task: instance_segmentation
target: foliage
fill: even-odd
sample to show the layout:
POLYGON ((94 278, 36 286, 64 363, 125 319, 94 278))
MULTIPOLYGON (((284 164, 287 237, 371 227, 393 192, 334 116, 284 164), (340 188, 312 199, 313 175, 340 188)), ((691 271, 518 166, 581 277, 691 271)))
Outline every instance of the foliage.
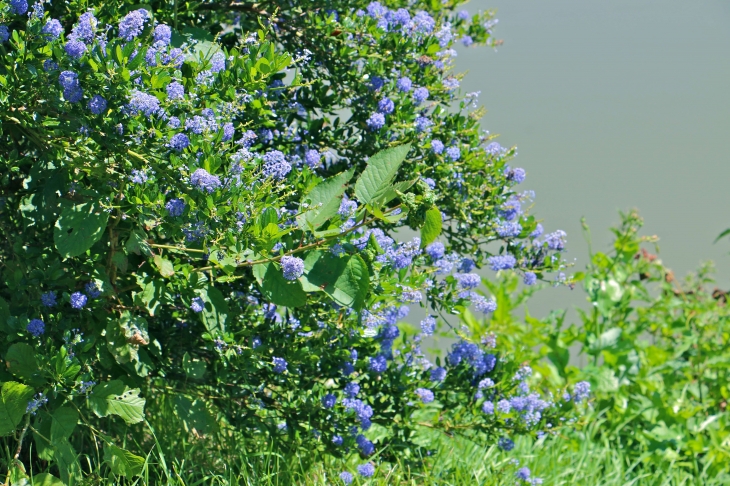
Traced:
POLYGON ((478 332, 489 328, 508 337, 500 347, 513 350, 523 359, 540 360, 534 366, 539 380, 558 386, 581 379, 590 380, 594 396, 591 401, 593 412, 582 419, 593 426, 591 440, 621 451, 625 464, 633 463, 636 476, 672 468, 684 470, 693 477, 723 478, 730 452, 730 437, 727 430, 728 368, 730 349, 728 326, 730 315, 725 292, 713 287, 710 265, 705 265, 695 274, 680 282, 657 256, 644 246, 656 243, 657 237, 639 236, 642 221, 635 211, 624 215, 621 226, 613 230, 615 238, 611 252, 594 252, 585 274, 576 274, 576 278, 583 280, 590 308, 587 312, 577 308, 580 323, 567 325, 566 313, 554 313, 542 322, 527 315, 525 325, 510 312, 526 299, 516 291, 514 277, 507 277, 493 290, 498 299, 501 320, 496 312, 490 323, 474 321, 478 332), (574 363, 577 357, 585 357, 587 365, 579 369, 574 363))
MULTIPOLYGON (((168 467, 155 432, 174 415, 176 427, 197 438, 237 437, 236 454, 270 447, 311 460, 322 454, 366 475, 371 461, 403 461, 418 468, 441 434, 457 435, 485 445, 510 435, 543 433, 574 412, 576 400, 545 400, 528 385, 529 370, 492 345, 492 337, 464 333, 446 360, 431 363, 420 350, 420 337, 396 325, 407 313, 406 303, 423 305, 433 314, 494 310, 494 302, 475 290, 481 281, 472 268, 514 269, 530 280, 562 269, 563 232, 541 236, 542 227, 521 208, 529 196, 515 191, 525 172, 507 165, 514 153, 480 132, 474 94, 459 95, 459 76, 451 74, 452 43, 491 43, 491 14, 463 15, 442 2, 418 2, 408 10, 354 2, 191 4, 155 2, 143 9, 119 1, 34 4, 11 0, 0 7, 0 211, 2 278, 0 285, 0 353, 5 360, 0 421, 8 454, 7 465, 12 482, 23 482, 32 470, 36 481, 73 483, 99 475, 118 481, 145 473, 153 450, 163 471, 168 467), (403 226, 420 232, 420 238, 398 243, 392 236, 403 226)), ((422 334, 430 334, 436 319, 428 317, 422 334)))

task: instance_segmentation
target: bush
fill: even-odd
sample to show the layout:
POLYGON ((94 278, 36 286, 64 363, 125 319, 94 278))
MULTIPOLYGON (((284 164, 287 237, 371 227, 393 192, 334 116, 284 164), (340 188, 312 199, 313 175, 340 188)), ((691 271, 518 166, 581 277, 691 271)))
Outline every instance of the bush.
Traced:
POLYGON ((431 334, 440 314, 495 310, 495 302, 477 290, 482 280, 472 270, 483 266, 520 272, 529 283, 562 269, 563 232, 541 236, 542 227, 521 208, 530 195, 515 191, 525 172, 507 165, 514 154, 479 130, 474 94, 459 95, 459 76, 451 74, 452 43, 491 43, 491 14, 454 14, 453 5, 423 2, 409 10, 346 2, 297 2, 264 11, 246 4, 188 6, 155 1, 143 10, 118 1, 44 6, 12 0, 0 10, 1 209, 0 353, 3 357, 1 425, 11 478, 54 473, 66 484, 89 474, 131 478, 144 472, 170 409, 183 429, 196 438, 238 436, 245 451, 276 450, 310 459, 324 453, 364 476, 371 475, 372 461, 403 461, 417 468, 438 434, 457 434, 482 444, 508 443, 507 435, 545 433, 573 413, 576 400, 550 400, 529 389, 529 370, 495 347, 492 336, 455 331, 461 337, 445 361, 430 362, 420 349, 421 336, 431 334), (420 304, 431 312, 418 334, 396 325, 408 312, 407 304, 420 304), (397 242, 405 226, 420 236, 397 242))

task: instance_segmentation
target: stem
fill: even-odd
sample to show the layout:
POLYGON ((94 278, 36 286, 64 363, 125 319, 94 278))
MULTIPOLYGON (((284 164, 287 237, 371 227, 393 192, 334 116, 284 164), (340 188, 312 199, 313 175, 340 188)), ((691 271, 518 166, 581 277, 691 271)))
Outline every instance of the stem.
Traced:
POLYGON ((30 425, 30 419, 31 415, 29 412, 26 416, 26 421, 21 433, 16 451, 12 460, 9 466, 5 484, 5 486, 10 486, 10 477, 12 468, 18 461, 19 456, 21 452, 22 447, 22 443, 30 425))

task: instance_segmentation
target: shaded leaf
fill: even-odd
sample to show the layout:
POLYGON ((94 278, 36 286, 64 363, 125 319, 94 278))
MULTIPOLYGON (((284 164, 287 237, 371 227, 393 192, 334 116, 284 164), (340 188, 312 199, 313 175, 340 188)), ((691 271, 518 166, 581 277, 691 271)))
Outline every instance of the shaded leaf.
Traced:
POLYGON ((307 297, 299 280, 290 281, 284 278, 281 270, 272 263, 254 265, 253 270, 255 275, 261 286, 261 291, 265 298, 274 304, 289 307, 298 307, 306 305, 307 297))
POLYGON ((139 396, 139 389, 129 389, 119 380, 113 380, 108 382, 96 385, 89 397, 89 403, 91 408, 97 416, 104 417, 111 414, 119 416, 128 423, 137 423, 143 421, 145 400, 139 396))
POLYGON ((110 444, 105 444, 104 449, 104 459, 109 465, 113 473, 130 478, 141 474, 144 467, 145 459, 117 446, 110 444))
POLYGON ((20 423, 26 412, 29 401, 33 398, 33 389, 23 384, 15 382, 7 382, 2 385, 0 392, 0 436, 4 436, 12 434, 20 423))
POLYGON ((109 213, 94 202, 89 202, 63 208, 54 228, 54 240, 56 247, 61 255, 66 258, 78 256, 82 254, 101 238, 107 225, 109 213))
POLYGON ((341 199, 346 187, 347 182, 351 179, 354 172, 354 168, 323 181, 313 188, 301 201, 308 201, 311 209, 297 216, 297 223, 301 229, 316 229, 328 220, 336 215, 340 205, 341 199))

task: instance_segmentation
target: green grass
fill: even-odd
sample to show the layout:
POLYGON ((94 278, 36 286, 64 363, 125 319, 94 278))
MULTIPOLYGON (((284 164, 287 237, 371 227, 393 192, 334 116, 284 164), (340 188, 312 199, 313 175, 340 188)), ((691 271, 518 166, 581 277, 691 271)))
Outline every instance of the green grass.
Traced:
POLYGON ((424 459, 425 469, 412 471, 406 462, 390 465, 379 465, 373 478, 366 480, 356 476, 354 466, 365 461, 353 457, 347 468, 342 461, 301 455, 284 455, 269 449, 256 454, 236 453, 245 450, 232 434, 226 437, 190 439, 182 430, 177 434, 167 433, 150 454, 145 475, 133 484, 166 484, 180 486, 215 485, 224 486, 283 486, 287 485, 318 486, 342 484, 338 478, 340 471, 348 470, 355 475, 354 485, 461 485, 512 486, 516 484, 515 471, 525 465, 546 485, 659 486, 682 485, 713 486, 730 484, 730 475, 710 477, 701 471, 690 471, 671 461, 666 461, 650 470, 642 460, 629 461, 623 451, 604 440, 597 440, 599 424, 587 430, 564 437, 549 438, 535 443, 529 438, 517 439, 515 449, 507 453, 494 446, 486 448, 461 439, 446 438, 438 451, 424 459), (161 457, 160 450, 168 451, 161 457))

